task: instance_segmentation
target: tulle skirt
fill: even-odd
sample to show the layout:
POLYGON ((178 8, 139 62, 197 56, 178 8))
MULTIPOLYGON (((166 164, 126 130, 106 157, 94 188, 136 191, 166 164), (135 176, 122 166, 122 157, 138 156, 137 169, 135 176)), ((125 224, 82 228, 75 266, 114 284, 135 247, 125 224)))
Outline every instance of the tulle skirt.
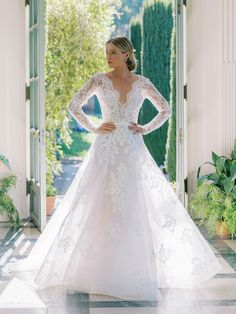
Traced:
POLYGON ((148 299, 152 300, 157 298, 159 288, 185 288, 191 287, 210 278, 218 272, 221 266, 210 247, 197 228, 186 210, 181 203, 172 187, 149 153, 140 134, 133 134, 122 126, 111 134, 97 134, 83 162, 66 194, 27 258, 13 263, 9 263, 8 270, 15 272, 31 272, 34 282, 40 287, 62 286, 69 290, 108 295, 119 298, 139 300, 148 299))

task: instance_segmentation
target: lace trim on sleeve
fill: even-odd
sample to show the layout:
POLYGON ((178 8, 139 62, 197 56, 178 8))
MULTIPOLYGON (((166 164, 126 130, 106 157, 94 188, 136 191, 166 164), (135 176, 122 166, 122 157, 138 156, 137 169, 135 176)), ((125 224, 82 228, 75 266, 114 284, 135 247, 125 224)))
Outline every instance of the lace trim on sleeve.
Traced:
POLYGON ((92 76, 78 91, 70 102, 68 108, 68 110, 75 119, 85 128, 90 131, 94 133, 97 133, 98 126, 93 123, 83 111, 82 108, 83 106, 91 96, 95 94, 97 86, 96 79, 98 73, 92 76))
POLYGON ((163 125, 171 115, 171 109, 169 104, 167 101, 154 85, 147 77, 144 82, 145 82, 143 86, 143 93, 146 98, 149 99, 159 112, 158 113, 150 122, 144 125, 143 124, 144 130, 143 135, 150 133, 163 125))

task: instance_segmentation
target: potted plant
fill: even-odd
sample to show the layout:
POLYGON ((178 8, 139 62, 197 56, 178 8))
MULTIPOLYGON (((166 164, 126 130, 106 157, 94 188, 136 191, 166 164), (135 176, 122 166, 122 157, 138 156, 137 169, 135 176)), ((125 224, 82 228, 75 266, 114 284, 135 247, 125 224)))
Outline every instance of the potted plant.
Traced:
POLYGON ((205 162, 198 168, 197 175, 197 187, 194 199, 190 202, 190 206, 194 209, 194 211, 203 216, 200 223, 205 225, 211 236, 215 234, 215 233, 221 236, 225 236, 230 235, 234 237, 236 230, 236 140, 230 157, 220 156, 213 152, 212 153, 212 162, 205 162), (214 172, 200 176, 200 170, 204 164, 211 164, 214 168, 214 172))
POLYGON ((57 189, 52 185, 47 185, 46 194, 47 194, 46 203, 46 212, 47 216, 51 216, 53 212, 55 204, 56 197, 57 193, 57 189))
POLYGON ((17 177, 12 173, 11 172, 11 167, 10 167, 8 159, 2 155, 0 155, 0 214, 2 214, 6 213, 8 217, 8 219, 11 225, 21 226, 21 220, 18 212, 14 205, 14 204, 10 196, 8 195, 9 189, 15 186, 17 177))

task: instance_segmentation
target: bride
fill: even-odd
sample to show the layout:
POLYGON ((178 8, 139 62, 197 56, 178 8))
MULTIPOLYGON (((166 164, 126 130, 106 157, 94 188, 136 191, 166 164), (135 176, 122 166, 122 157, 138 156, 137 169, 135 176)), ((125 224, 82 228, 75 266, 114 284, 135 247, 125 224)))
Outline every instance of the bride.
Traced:
POLYGON ((134 73, 136 62, 132 43, 125 37, 116 37, 107 41, 106 46, 107 62, 112 71, 95 73, 76 94, 69 105, 68 111, 88 130, 97 134, 82 164, 64 198, 38 239, 29 256, 25 259, 9 263, 8 268, 11 272, 31 271, 35 283, 40 287, 62 286, 69 290, 98 294, 108 295, 124 299, 155 299, 159 288, 178 288, 191 287, 210 278, 218 272, 221 267, 216 257, 185 209, 174 191, 145 146, 142 135, 147 134, 160 127, 166 122, 171 113, 169 104, 148 78, 134 73), (82 107, 93 94, 97 95, 101 108, 103 120, 102 125, 95 125, 82 110, 82 107), (137 124, 138 113, 145 98, 149 99, 159 112, 149 123, 142 125, 137 124))

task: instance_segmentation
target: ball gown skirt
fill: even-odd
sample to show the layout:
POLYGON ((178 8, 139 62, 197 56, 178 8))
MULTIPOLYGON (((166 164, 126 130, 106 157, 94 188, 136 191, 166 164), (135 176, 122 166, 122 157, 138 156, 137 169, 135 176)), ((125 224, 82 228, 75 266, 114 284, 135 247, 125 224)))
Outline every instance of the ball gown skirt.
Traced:
MULTIPOLYGON (((47 287, 62 286, 69 290, 95 294, 108 295, 123 299, 142 300, 153 300, 157 298, 159 288, 188 288, 200 283, 212 277, 220 270, 221 266, 210 247, 181 203, 172 187, 153 159, 145 145, 142 134, 135 134, 128 129, 130 119, 124 119, 124 114, 122 119, 117 119, 116 123, 117 127, 115 131, 96 135, 84 160, 64 198, 52 217, 27 258, 9 265, 10 271, 18 271, 31 270, 36 284, 40 287, 47 287)), ((130 99, 130 108, 132 103, 130 99)))

